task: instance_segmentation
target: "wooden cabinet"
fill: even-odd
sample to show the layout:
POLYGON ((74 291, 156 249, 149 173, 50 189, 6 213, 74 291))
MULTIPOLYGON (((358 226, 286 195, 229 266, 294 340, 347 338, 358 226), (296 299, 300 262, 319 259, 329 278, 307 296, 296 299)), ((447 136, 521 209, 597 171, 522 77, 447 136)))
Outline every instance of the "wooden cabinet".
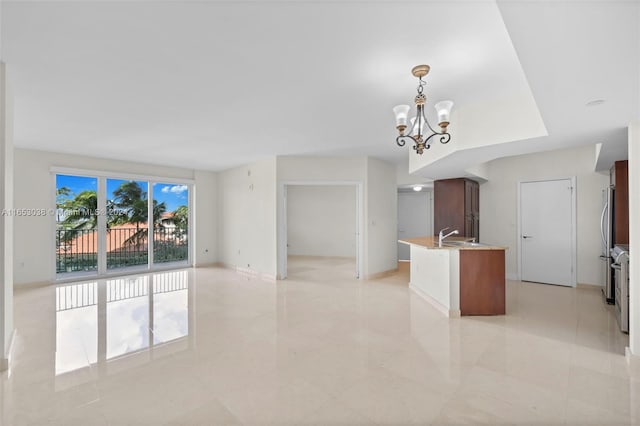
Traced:
POLYGON ((506 311, 505 305, 506 301, 505 292, 505 250, 460 250, 459 260, 460 264, 460 311, 462 316, 469 315, 504 315, 506 311))
POLYGON ((628 161, 616 161, 610 172, 611 184, 615 186, 613 203, 614 207, 613 244, 629 244, 629 205, 628 182, 628 161))
POLYGON ((437 235, 440 230, 446 227, 450 227, 449 231, 456 229, 460 232, 460 236, 474 238, 479 242, 479 184, 472 180, 464 178, 440 180, 434 182, 434 234, 437 235))

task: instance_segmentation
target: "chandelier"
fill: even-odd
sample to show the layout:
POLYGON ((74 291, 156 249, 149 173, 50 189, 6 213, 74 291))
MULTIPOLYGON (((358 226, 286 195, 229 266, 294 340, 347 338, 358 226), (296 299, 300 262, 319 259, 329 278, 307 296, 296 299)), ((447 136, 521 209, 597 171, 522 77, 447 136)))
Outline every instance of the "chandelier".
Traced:
POLYGON ((417 109, 416 116, 410 120, 410 129, 406 134, 408 114, 410 110, 410 106, 406 105, 399 105, 393 108, 396 119, 396 127, 399 131, 399 135, 396 139, 397 145, 403 147, 408 140, 414 144, 413 148, 417 154, 423 154, 424 150, 430 148, 431 139, 436 135, 440 137, 440 142, 443 144, 449 143, 451 137, 447 130, 449 123, 450 112, 453 105, 452 101, 447 100, 436 103, 434 107, 437 111, 439 131, 435 131, 431 126, 425 116, 424 108, 426 101, 426 96, 423 92, 426 82, 422 80, 430 71, 430 65, 417 65, 412 70, 412 74, 419 79, 418 93, 414 99, 417 109), (425 125, 431 133, 427 135, 425 133, 425 125))

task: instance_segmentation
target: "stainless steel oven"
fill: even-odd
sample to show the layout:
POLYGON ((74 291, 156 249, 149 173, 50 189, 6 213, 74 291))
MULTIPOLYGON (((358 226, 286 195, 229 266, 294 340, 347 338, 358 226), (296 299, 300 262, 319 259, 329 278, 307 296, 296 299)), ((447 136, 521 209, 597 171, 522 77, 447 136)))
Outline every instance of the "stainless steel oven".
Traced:
POLYGON ((615 314, 622 332, 629 333, 629 255, 628 246, 618 245, 610 252, 614 261, 611 266, 615 272, 615 314))

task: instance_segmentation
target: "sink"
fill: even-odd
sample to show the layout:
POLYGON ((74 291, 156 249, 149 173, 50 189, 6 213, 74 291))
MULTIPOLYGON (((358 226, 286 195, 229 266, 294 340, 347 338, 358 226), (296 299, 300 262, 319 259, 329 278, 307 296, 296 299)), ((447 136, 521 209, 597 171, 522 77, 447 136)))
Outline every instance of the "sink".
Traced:
POLYGON ((467 241, 445 241, 444 243, 443 241, 443 246, 456 247, 485 247, 488 245, 484 244, 475 242, 467 241))

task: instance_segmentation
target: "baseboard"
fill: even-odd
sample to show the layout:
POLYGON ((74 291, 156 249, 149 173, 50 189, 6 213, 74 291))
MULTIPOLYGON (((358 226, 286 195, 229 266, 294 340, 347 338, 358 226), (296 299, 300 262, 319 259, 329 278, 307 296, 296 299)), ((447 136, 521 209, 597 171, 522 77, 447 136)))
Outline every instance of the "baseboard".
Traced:
POLYGON ((219 267, 224 266, 219 262, 209 262, 207 263, 197 264, 193 267, 198 268, 202 268, 219 267))
POLYGON ((37 288, 46 287, 57 283, 54 281, 40 281, 38 282, 34 282, 24 283, 18 284, 14 283, 14 291, 24 290, 37 288))
POLYGON ((447 307, 432 297, 427 294, 423 291, 410 283, 409 288, 415 293, 427 302, 444 315, 449 318, 459 318, 461 315, 460 310, 451 310, 447 307))
POLYGON ((236 272, 240 274, 247 275, 254 277, 258 277, 259 273, 255 270, 254 269, 236 266, 235 268, 231 268, 231 269, 235 269, 236 272))
POLYGON ((631 377, 640 380, 640 355, 635 355, 631 352, 630 347, 625 347, 625 356, 631 377))
POLYGON ((602 287, 602 285, 595 284, 581 283, 577 283, 576 288, 592 290, 600 290, 602 287))
POLYGON ((506 275, 506 279, 508 280, 515 281, 519 281, 520 279, 517 273, 507 273, 506 275))
POLYGON ((14 329, 9 340, 9 343, 6 354, 1 358, 0 359, 0 372, 2 372, 8 370, 10 366, 11 362, 13 345, 14 345, 15 335, 15 329, 14 329))
POLYGON ((276 274, 271 274, 262 273, 261 272, 260 277, 263 281, 273 282, 276 282, 277 280, 276 274))
POLYGON ((286 257, 290 258, 311 259, 316 259, 337 260, 342 260, 351 259, 355 260, 355 256, 333 256, 311 255, 306 255, 290 254, 286 257))
POLYGON ((393 275, 398 272, 398 268, 396 266, 396 268, 376 273, 368 275, 366 275, 365 279, 368 280, 373 280, 387 277, 393 275))
POLYGON ((227 269, 235 271, 237 273, 253 278, 259 279, 263 281, 270 282, 277 282, 276 274, 262 273, 254 269, 245 267, 241 267, 230 264, 219 262, 217 266, 227 269))

